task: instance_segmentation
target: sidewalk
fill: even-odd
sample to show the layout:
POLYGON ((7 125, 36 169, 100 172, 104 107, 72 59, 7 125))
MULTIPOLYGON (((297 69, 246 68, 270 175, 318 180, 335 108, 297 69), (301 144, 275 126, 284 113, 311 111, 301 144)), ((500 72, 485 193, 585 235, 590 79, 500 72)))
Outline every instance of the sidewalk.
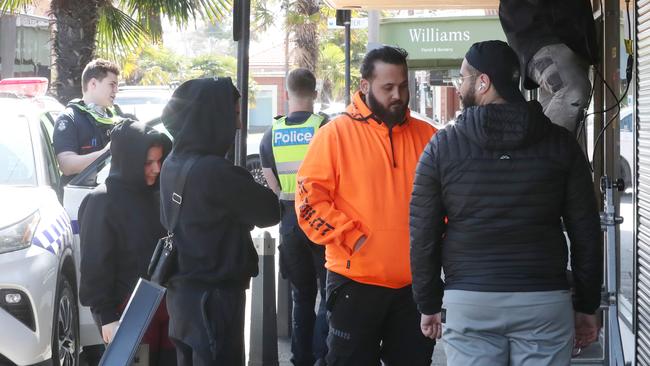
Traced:
MULTIPOLYGON (((278 341, 279 366, 292 366, 290 359, 291 358, 290 343, 291 343, 289 338, 280 338, 278 341)), ((443 348, 441 343, 435 347, 433 357, 433 361, 431 366, 446 366, 446 360, 443 348)))

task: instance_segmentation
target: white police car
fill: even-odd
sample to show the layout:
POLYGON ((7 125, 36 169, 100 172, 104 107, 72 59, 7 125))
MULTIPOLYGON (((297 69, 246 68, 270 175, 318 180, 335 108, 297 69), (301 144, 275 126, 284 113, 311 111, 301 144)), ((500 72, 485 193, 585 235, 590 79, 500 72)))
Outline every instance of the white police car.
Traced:
POLYGON ((0 98, 0 203, 0 287, 0 365, 22 365, 42 363, 73 366, 79 363, 80 338, 78 321, 77 280, 71 223, 60 202, 59 171, 41 109, 35 108, 31 101, 13 98, 0 98))

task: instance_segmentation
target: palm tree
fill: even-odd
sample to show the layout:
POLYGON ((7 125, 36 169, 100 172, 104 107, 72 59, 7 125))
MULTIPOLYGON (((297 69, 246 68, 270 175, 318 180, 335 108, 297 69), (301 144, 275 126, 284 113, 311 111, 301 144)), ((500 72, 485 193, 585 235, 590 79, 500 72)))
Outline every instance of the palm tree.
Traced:
MULTIPOLYGON (((144 37, 159 38, 161 30, 154 19, 162 14, 180 26, 199 16, 210 20, 219 19, 227 15, 232 6, 232 0, 120 0, 116 6, 109 0, 51 0, 50 11, 54 19, 54 34, 53 47, 56 60, 53 75, 52 90, 59 100, 64 103, 79 95, 81 90, 81 73, 85 65, 95 57, 95 51, 98 42, 112 48, 115 53, 125 53, 139 44, 144 37), (140 24, 137 20, 150 19, 140 24)), ((32 3, 34 0, 0 0, 0 13, 13 12, 32 3)))
POLYGON ((300 67, 306 68, 313 72, 316 71, 319 53, 318 40, 318 27, 321 17, 320 13, 319 0, 297 0, 289 6, 287 14, 287 31, 293 34, 292 40, 296 46, 294 50, 295 54, 295 63, 300 67))
POLYGON ((320 55, 320 59, 318 63, 318 76, 323 82, 321 96, 321 100, 324 105, 327 105, 334 100, 340 98, 345 78, 345 56, 344 51, 337 45, 329 42, 321 45, 320 55))

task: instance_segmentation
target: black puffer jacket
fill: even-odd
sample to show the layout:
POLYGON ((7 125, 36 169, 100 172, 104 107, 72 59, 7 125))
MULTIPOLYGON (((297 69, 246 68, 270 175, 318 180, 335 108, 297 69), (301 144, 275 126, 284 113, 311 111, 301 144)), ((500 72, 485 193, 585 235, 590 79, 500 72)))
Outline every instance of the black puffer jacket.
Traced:
POLYGON ((253 245, 250 233, 254 226, 263 227, 274 225, 280 221, 280 211, 278 199, 271 190, 256 183, 250 173, 243 168, 234 165, 224 157, 234 141, 236 129, 235 104, 239 95, 229 78, 207 78, 187 81, 177 88, 163 112, 162 119, 166 127, 175 138, 173 152, 165 162, 161 174, 161 213, 163 223, 167 212, 171 212, 173 188, 184 163, 189 156, 197 154, 198 158, 187 175, 181 208, 174 234, 178 244, 178 272, 170 279, 170 288, 185 284, 208 287, 224 287, 242 289, 248 286, 251 277, 258 274, 258 257, 253 245))
POLYGON ((563 219, 571 244, 571 264, 574 274, 576 290, 575 310, 592 314, 599 305, 602 274, 602 253, 599 217, 588 164, 576 141, 567 130, 551 123, 543 114, 538 102, 525 104, 493 104, 465 109, 456 124, 437 132, 424 151, 417 168, 410 209, 411 261, 414 297, 422 313, 433 314, 441 309, 443 287, 439 280, 441 265, 445 274, 445 289, 493 292, 513 292, 546 291, 568 289, 566 274, 568 255, 562 224, 563 219))
POLYGON ((165 231, 159 220, 159 203, 158 184, 148 187, 145 181, 144 170, 148 149, 154 143, 162 144, 164 155, 171 149, 171 142, 166 136, 143 124, 127 121, 113 129, 111 147, 112 157, 110 173, 105 185, 101 185, 85 198, 79 209, 81 253, 81 273, 79 294, 81 303, 87 306, 99 317, 103 325, 108 324, 119 319, 119 307, 128 297, 135 286, 139 277, 145 277, 150 260, 158 239, 164 235, 165 231))

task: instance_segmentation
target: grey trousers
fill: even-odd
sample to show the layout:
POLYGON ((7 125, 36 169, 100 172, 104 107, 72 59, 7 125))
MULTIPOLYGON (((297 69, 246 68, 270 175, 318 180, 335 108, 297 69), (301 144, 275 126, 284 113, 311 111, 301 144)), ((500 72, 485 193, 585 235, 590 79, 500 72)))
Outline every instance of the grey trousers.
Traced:
POLYGON ((589 65, 569 48, 564 44, 551 44, 540 49, 530 60, 527 66, 527 76, 540 85, 538 98, 544 109, 544 114, 554 123, 564 127, 575 134, 577 123, 582 117, 582 113, 589 103, 591 87, 591 82, 589 78, 589 65))
POLYGON ((569 291, 525 292, 506 293, 445 290, 443 305, 445 313, 443 328, 443 337, 448 366, 463 366, 467 365, 480 366, 542 366, 546 365, 561 366, 570 364, 574 335, 574 314, 569 291))

